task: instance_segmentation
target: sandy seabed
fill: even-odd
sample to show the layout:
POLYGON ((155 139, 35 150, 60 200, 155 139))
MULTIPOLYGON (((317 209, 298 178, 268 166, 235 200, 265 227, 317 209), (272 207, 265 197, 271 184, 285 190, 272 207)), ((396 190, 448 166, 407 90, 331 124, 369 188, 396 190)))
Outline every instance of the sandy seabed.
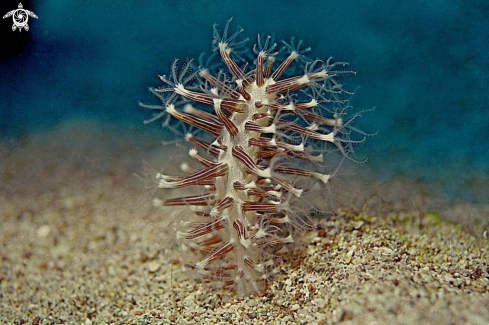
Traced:
POLYGON ((227 292, 216 290, 189 277, 177 251, 172 249, 166 210, 156 205, 142 183, 134 174, 143 170, 142 161, 169 163, 155 135, 87 121, 72 121, 53 130, 26 137, 14 146, 7 143, 0 146, 0 324, 327 324, 489 324, 489 242, 487 238, 489 206, 465 203, 449 204, 431 196, 425 185, 400 178, 386 183, 374 183, 366 176, 341 186, 354 189, 342 196, 339 206, 330 216, 317 219, 316 230, 304 235, 304 249, 288 256, 276 267, 279 271, 263 292, 238 300, 227 292))

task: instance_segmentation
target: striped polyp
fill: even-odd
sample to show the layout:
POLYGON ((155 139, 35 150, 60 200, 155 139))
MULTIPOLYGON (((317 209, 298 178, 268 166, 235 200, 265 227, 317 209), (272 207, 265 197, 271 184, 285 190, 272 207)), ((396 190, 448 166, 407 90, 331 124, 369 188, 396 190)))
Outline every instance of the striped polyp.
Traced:
POLYGON ((316 185, 324 186, 329 182, 330 174, 312 170, 306 167, 323 162, 323 154, 314 149, 328 146, 343 153, 344 138, 340 95, 343 89, 335 80, 336 73, 328 62, 306 59, 300 50, 288 45, 284 56, 273 51, 277 45, 255 45, 256 60, 253 71, 245 71, 233 53, 244 43, 235 41, 242 30, 228 36, 229 23, 222 36, 215 30, 215 50, 219 53, 224 69, 216 76, 208 68, 201 68, 189 78, 190 64, 184 66, 182 75, 178 76, 176 62, 172 67, 172 78, 160 77, 167 85, 154 91, 163 93, 164 110, 173 118, 203 132, 187 133, 184 139, 195 147, 188 152, 200 169, 185 166, 183 176, 172 176, 159 173, 156 177, 159 188, 201 187, 199 194, 166 199, 163 204, 170 207, 181 206, 188 210, 188 218, 180 222, 176 235, 177 240, 199 259, 188 264, 208 282, 219 283, 225 288, 234 289, 240 296, 261 291, 273 271, 277 258, 293 244, 298 233, 308 227, 307 209, 303 209, 303 197, 316 185))

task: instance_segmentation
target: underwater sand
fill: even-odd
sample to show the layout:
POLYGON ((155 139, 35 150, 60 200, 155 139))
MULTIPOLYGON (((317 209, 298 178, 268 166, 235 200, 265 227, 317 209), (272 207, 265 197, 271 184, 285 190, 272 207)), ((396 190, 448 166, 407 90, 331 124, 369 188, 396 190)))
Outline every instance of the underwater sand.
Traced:
POLYGON ((341 324, 489 324, 489 242, 487 237, 489 206, 464 202, 450 202, 437 197, 427 185, 407 177, 399 177, 388 182, 375 182, 375 177, 366 175, 353 177, 343 184, 337 211, 327 218, 318 219, 317 230, 304 235, 305 246, 302 251, 286 257, 266 291, 240 300, 188 277, 179 257, 182 253, 171 249, 167 210, 160 209, 135 174, 143 170, 143 159, 158 167, 157 161, 167 162, 157 135, 84 121, 71 121, 53 130, 25 137, 14 149, 8 144, 0 145, 0 324, 341 324))

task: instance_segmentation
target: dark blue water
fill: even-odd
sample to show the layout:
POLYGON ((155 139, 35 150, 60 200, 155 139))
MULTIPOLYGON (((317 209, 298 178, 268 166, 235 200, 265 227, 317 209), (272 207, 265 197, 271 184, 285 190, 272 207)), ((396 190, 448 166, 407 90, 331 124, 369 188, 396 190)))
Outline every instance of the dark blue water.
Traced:
MULTIPOLYGON (((138 101, 155 102, 147 87, 161 84, 156 75, 166 73, 173 58, 198 57, 201 52, 211 50, 212 26, 215 22, 223 25, 231 17, 244 28, 248 37, 254 39, 257 33, 273 34, 278 39, 289 39, 294 36, 313 48, 312 56, 348 61, 359 74, 347 80, 347 88, 357 91, 351 104, 364 109, 375 107, 375 111, 367 114, 359 121, 359 128, 378 133, 358 149, 360 155, 369 157, 368 166, 383 175, 412 174, 428 182, 435 178, 448 185, 452 196, 485 201, 485 197, 474 197, 464 184, 474 178, 489 178, 489 2, 485 1, 269 1, 198 1, 194 0, 138 1, 22 1, 24 8, 33 11, 39 19, 29 18, 29 31, 12 31, 12 18, 0 20, 0 32, 2 45, 0 65, 0 134, 3 141, 13 141, 25 134, 52 127, 68 119, 88 117, 113 123, 139 123, 149 116, 137 105, 138 101)), ((1 16, 18 7, 17 1, 1 1, 1 16)))

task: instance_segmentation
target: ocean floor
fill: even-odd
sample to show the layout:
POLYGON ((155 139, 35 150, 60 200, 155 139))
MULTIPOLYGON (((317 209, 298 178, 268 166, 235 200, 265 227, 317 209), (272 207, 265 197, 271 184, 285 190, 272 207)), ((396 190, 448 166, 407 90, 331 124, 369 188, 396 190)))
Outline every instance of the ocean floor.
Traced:
MULTIPOLYGON (((355 167, 356 176, 346 176, 337 193, 337 207, 330 216, 318 218, 316 230, 304 235, 304 249, 285 257, 264 292, 238 300, 229 292, 215 290, 191 277, 180 259, 181 252, 172 247, 166 210, 159 207, 151 192, 135 174, 143 172, 145 160, 151 166, 170 164, 156 133, 143 133, 129 127, 109 126, 91 121, 71 121, 51 130, 27 136, 14 145, 8 143, 0 144, 0 324, 356 324, 489 324, 489 204, 479 204, 443 198, 433 190, 433 184, 427 184, 406 175, 382 180, 377 179, 367 167, 355 167)), ((488 183, 477 182, 478 191, 488 191, 488 183)))

